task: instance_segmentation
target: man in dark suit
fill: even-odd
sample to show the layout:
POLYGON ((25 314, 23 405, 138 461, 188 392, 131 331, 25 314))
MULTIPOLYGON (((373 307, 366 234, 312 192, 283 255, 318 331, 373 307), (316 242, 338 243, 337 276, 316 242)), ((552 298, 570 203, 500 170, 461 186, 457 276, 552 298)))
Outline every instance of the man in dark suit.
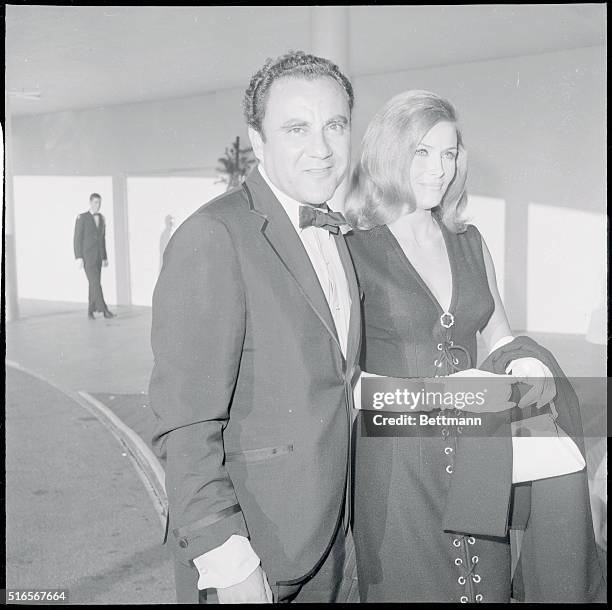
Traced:
POLYGON ((95 311, 102 313, 106 319, 116 317, 108 308, 104 300, 101 284, 101 268, 108 265, 105 240, 105 220, 103 215, 99 213, 101 205, 101 196, 97 193, 92 193, 89 198, 90 210, 79 215, 76 221, 74 233, 74 254, 80 268, 84 268, 89 285, 88 304, 88 317, 93 320, 95 311))
POLYGON ((342 575, 346 526, 349 521, 351 389, 359 345, 360 300, 354 272, 341 230, 342 217, 324 206, 344 180, 349 166, 350 121, 353 98, 351 84, 335 65, 325 59, 295 52, 267 62, 252 78, 243 103, 252 145, 260 164, 243 184, 201 207, 178 228, 165 251, 163 267, 153 295, 152 346, 156 360, 150 384, 151 403, 158 420, 152 446, 166 463, 166 487, 169 503, 168 541, 174 551, 178 603, 198 602, 198 589, 215 588, 220 602, 336 601, 342 575))

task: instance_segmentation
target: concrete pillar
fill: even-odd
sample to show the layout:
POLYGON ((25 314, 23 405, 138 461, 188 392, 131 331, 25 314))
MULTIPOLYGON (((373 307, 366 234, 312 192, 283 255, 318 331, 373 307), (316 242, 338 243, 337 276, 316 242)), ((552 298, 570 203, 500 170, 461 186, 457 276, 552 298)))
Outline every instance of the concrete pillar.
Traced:
POLYGON ((349 53, 349 6, 311 6, 310 10, 311 20, 311 48, 313 54, 327 58, 336 63, 345 75, 350 78, 349 53))
POLYGON ((115 260, 109 264, 115 264, 116 282, 117 304, 122 305, 131 305, 131 282, 129 252, 129 233, 127 199, 127 180, 124 174, 113 175, 113 208, 114 222, 115 260))
POLYGON ((5 313, 7 322, 19 319, 19 312, 17 278, 17 268, 15 242, 15 234, 12 159, 12 117, 10 109, 10 96, 5 92, 5 157, 4 161, 5 173, 5 208, 3 218, 5 241, 4 285, 5 313))
MULTIPOLYGON (((311 53, 328 59, 334 62, 350 80, 349 43, 349 6, 310 6, 311 43, 311 53)), ((348 172, 346 178, 336 191, 334 195, 327 203, 334 210, 343 210, 349 175, 348 172)))

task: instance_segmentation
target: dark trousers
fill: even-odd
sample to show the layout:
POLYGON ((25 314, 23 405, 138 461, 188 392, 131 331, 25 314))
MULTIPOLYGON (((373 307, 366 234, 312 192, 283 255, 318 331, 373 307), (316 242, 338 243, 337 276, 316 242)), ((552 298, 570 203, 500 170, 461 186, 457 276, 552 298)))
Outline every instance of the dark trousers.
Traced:
MULTIPOLYGON (((331 548, 325 560, 313 577, 304 583, 288 586, 279 586, 274 583, 270 583, 275 602, 283 603, 294 602, 312 603, 316 602, 323 603, 345 601, 342 597, 347 587, 342 588, 346 552, 345 548, 346 542, 342 525, 338 530, 331 548)), ((216 593, 214 589, 202 591, 198 591, 197 586, 198 575, 197 570, 192 564, 188 566, 180 563, 175 560, 175 574, 177 589, 177 602, 180 604, 217 603, 216 593)))
POLYGON ((101 261, 97 261, 93 263, 89 263, 85 262, 84 267, 89 286, 88 299, 88 312, 91 314, 98 312, 103 313, 107 311, 108 309, 104 300, 101 284, 101 261))

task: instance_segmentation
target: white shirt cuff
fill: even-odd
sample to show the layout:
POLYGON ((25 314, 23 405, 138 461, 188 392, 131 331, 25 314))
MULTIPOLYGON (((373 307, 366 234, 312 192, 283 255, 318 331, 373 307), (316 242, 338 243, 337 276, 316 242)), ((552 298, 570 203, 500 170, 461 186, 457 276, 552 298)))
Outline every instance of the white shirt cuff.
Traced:
POLYGON ((227 588, 243 581, 260 565, 260 559, 254 551, 249 541, 246 537, 234 534, 220 546, 202 555, 196 557, 193 561, 200 575, 197 585, 200 590, 211 588, 227 588))

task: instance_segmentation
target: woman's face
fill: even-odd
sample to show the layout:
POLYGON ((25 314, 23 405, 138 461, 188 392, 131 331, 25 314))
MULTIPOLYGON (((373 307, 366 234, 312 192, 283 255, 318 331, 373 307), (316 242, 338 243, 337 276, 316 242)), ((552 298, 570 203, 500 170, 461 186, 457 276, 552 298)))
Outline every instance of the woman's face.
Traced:
POLYGON ((454 123, 443 121, 433 126, 422 139, 416 149, 410 168, 410 182, 415 198, 417 209, 429 210, 439 205, 455 175, 458 150, 457 141, 457 132, 454 123))

